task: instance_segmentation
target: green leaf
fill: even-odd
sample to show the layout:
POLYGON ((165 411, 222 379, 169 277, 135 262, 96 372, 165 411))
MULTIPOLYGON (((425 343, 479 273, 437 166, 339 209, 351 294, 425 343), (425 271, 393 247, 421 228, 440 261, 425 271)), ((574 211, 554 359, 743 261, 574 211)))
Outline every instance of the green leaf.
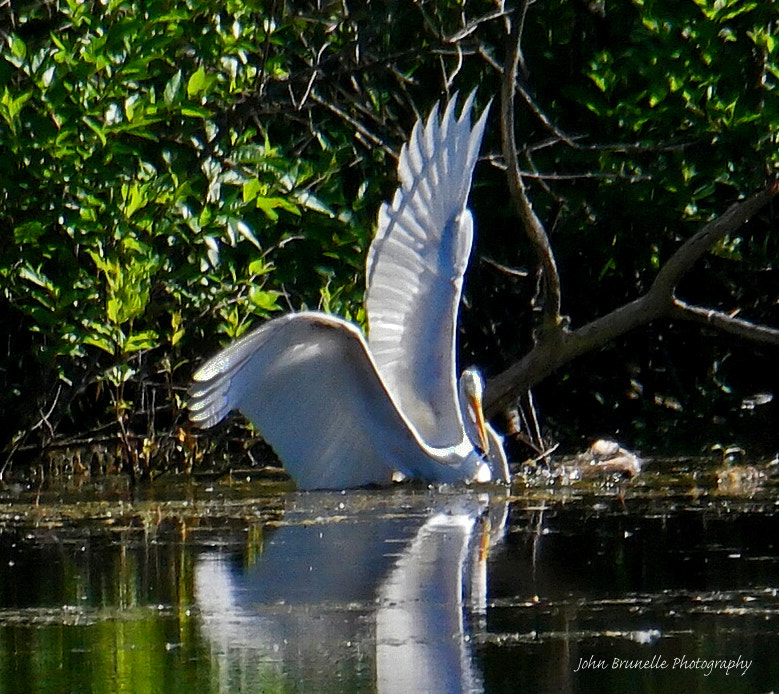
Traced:
POLYGON ((103 128, 96 123, 90 118, 86 116, 82 116, 82 121, 97 135, 100 140, 102 145, 105 146, 107 142, 107 139, 103 128))
POLYGON ((187 83, 187 95, 191 98, 203 93, 207 87, 207 77, 206 72, 203 66, 200 66, 190 77, 187 83))
POLYGON ((158 345, 159 339, 157 332, 150 330, 140 332, 131 334, 123 344, 122 349, 124 354, 130 354, 139 351, 152 349, 158 345))
POLYGON ((256 207, 266 214, 267 217, 273 221, 278 219, 277 209, 283 209, 294 214, 299 214, 297 207, 286 199, 281 197, 275 196, 266 197, 258 195, 255 199, 255 203, 256 207))
POLYGON ((243 184, 242 191, 243 201, 248 202, 257 197, 262 187, 261 183, 257 178, 253 178, 243 184))
POLYGON ((278 300, 281 295, 280 292, 255 289, 250 290, 249 297, 253 305, 262 310, 269 312, 279 310, 278 300))
POLYGON ((241 220, 229 219, 227 225, 230 232, 234 237, 236 233, 253 244, 258 250, 262 250, 261 244, 254 234, 250 227, 246 223, 241 220))
POLYGON ((186 106, 181 108, 181 112, 183 116, 205 119, 210 117, 214 114, 208 109, 190 106, 186 106))
POLYGON ((138 210, 144 207, 148 203, 147 192, 147 186, 138 186, 137 184, 133 184, 130 188, 126 201, 125 208, 125 216, 129 219, 138 210))
POLYGON ((100 335, 94 333, 84 337, 82 342, 94 346, 112 355, 115 353, 115 344, 110 340, 100 335))
POLYGON ((113 270, 113 265, 106 261, 97 251, 88 250, 87 252, 92 259, 98 269, 107 274, 110 274, 113 270))
POLYGON ((41 222, 37 221, 30 221, 22 224, 14 228, 14 240, 17 244, 36 243, 45 232, 45 228, 41 222))
POLYGON ((116 364, 106 371, 105 375, 108 381, 115 386, 118 386, 128 381, 136 372, 136 370, 128 364, 116 364))
POLYGON ((163 94, 163 98, 166 105, 171 106, 177 101, 181 88, 183 76, 181 70, 178 70, 166 85, 163 94))
POLYGON ((25 265, 19 269, 19 276, 36 285, 49 290, 54 291, 54 286, 49 278, 44 274, 38 270, 34 269, 29 265, 25 265))
POLYGON ((273 265, 266 263, 264 259, 260 258, 253 261, 249 264, 248 268, 250 275, 255 276, 267 274, 273 270, 273 265))
POLYGON ((182 326, 182 315, 181 311, 171 311, 171 324, 172 332, 169 339, 170 339, 171 346, 175 346, 182 338, 185 334, 185 330, 182 326))
POLYGON ((588 76, 598 88, 602 92, 606 92, 607 88, 607 82, 605 77, 597 73, 590 73, 588 76))
POLYGON ((15 98, 11 94, 7 87, 5 87, 0 103, 7 109, 7 121, 12 125, 17 118, 23 107, 32 96, 32 92, 26 92, 15 98))
POLYGON ((17 34, 10 33, 7 38, 7 39, 11 53, 20 63, 25 60, 27 53, 27 48, 25 43, 17 34))

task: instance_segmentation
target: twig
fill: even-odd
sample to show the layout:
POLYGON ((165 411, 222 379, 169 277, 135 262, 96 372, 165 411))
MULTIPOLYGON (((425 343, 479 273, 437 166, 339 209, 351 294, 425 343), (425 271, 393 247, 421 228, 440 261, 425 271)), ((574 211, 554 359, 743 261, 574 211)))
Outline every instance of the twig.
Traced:
POLYGON ((29 431, 34 431, 40 427, 45 423, 49 430, 50 436, 54 437, 54 429, 49 421, 49 418, 53 412, 58 401, 62 390, 62 385, 58 383, 57 391, 49 409, 45 414, 41 411, 41 418, 29 431))
POLYGON ((508 39, 509 45, 502 82, 501 107, 501 127, 504 157, 507 168, 507 177, 512 201, 521 220, 543 272, 545 292, 545 302, 543 308, 543 329, 556 330, 561 324, 561 292, 559 276, 547 234, 532 207, 525 188, 520 171, 514 131, 514 101, 520 52, 520 23, 515 21, 508 39))
POLYGON ((269 56, 270 45, 271 41, 272 28, 274 21, 276 6, 276 0, 272 0, 268 13, 266 21, 266 28, 263 46, 263 54, 257 81, 257 93, 262 96, 265 90, 266 74, 266 67, 269 56))
POLYGON ((395 159, 397 155, 390 146, 378 137, 366 129, 361 123, 333 104, 323 99, 313 90, 310 96, 312 100, 329 110, 347 122, 372 145, 380 147, 391 158, 395 159))
POLYGON ((442 37, 444 43, 456 43, 469 36, 483 23, 509 15, 512 11, 508 11, 503 8, 490 12, 470 21, 463 28, 451 35, 442 37))
POLYGON ((489 257, 482 255, 479 260, 493 267, 503 273, 513 277, 527 278, 529 274, 527 271, 515 269, 500 263, 489 257))
POLYGON ((779 329, 772 328, 747 321, 717 310, 691 305, 675 297, 669 312, 669 317, 699 322, 710 326, 720 331, 725 332, 754 341, 779 346, 779 329))
MULTIPOLYGON (((634 182, 652 180, 652 177, 648 175, 629 175, 621 173, 597 172, 587 172, 568 174, 550 174, 522 169, 518 172, 522 179, 533 179, 541 181, 568 181, 593 179, 596 180, 617 180, 630 182, 634 182)), ((496 155, 489 155, 483 158, 497 169, 505 172, 508 168, 502 158, 496 155)))

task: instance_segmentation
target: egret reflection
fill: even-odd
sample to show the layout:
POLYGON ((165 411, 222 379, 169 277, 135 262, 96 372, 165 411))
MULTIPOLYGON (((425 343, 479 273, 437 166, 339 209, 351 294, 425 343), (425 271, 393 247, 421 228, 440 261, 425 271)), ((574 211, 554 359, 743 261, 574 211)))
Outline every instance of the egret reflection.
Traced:
MULTIPOLYGON (((490 547, 501 540, 508 503, 470 494, 439 498, 426 496, 419 504, 375 516, 348 509, 339 517, 332 516, 321 522, 295 522, 294 515, 280 527, 269 531, 257 560, 246 566, 217 551, 202 554, 195 568, 196 597, 205 636, 217 667, 222 691, 230 691, 239 681, 265 687, 271 682, 305 683, 314 692, 353 687, 382 692, 482 692, 481 675, 472 653, 473 631, 480 628, 486 605, 486 562, 490 547)), ((359 495, 345 497, 360 506, 359 495)))

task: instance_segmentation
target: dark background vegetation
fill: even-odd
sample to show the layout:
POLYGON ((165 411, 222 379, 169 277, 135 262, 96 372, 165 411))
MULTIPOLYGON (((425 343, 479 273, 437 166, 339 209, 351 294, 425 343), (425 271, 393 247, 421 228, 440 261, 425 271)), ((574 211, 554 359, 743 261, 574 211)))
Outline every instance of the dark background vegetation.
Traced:
MULTIPOLYGON (((502 166, 498 100, 510 26, 522 21, 516 136, 530 197, 551 239, 561 277, 563 312, 578 326, 645 292, 664 260, 701 226, 736 201, 763 188, 775 174, 779 126, 777 10, 774 3, 716 0, 476 2, 344 2, 169 0, 46 1, 6 3, 0 15, 0 470, 46 461, 57 470, 105 470, 116 464, 133 473, 220 465, 212 454, 263 456, 262 446, 232 426, 201 435, 186 426, 185 393, 192 372, 200 361, 256 323, 285 311, 319 307, 362 322, 363 263, 380 204, 395 187, 395 156, 417 118, 443 98, 477 88, 479 109, 495 98, 471 198, 478 231, 461 318, 461 363, 478 363, 489 378, 529 350, 541 300, 537 268, 512 207, 502 166)), ((656 321, 566 365, 533 389, 544 436, 572 451, 598 435, 610 435, 646 453, 701 453, 715 443, 740 445, 757 458, 777 451, 777 349, 685 322, 656 321)), ((695 265, 678 290, 682 298, 770 326, 779 326, 777 208, 774 202, 695 265)))

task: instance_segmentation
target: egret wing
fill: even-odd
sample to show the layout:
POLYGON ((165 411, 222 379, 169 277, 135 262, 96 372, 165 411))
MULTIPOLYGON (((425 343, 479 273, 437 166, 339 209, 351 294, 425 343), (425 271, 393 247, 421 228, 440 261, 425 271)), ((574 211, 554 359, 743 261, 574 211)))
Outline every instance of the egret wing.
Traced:
POLYGON ((300 489, 323 488, 340 489, 390 481, 393 470, 399 469, 409 474, 432 474, 430 461, 416 435, 396 406, 377 372, 361 333, 352 325, 338 318, 315 312, 303 312, 282 317, 267 323, 235 342, 205 364, 195 374, 189 402, 190 418, 200 426, 210 426, 221 420, 231 409, 238 409, 251 420, 265 440, 273 447, 300 489))
POLYGON ((456 388, 455 336, 458 307, 473 236, 473 220, 466 205, 486 119, 486 110, 471 128, 472 95, 466 100, 459 118, 455 115, 456 99, 452 100, 440 119, 437 105, 425 123, 419 121, 414 127, 409 143, 402 148, 399 160, 400 185, 391 204, 385 203, 380 210, 377 233, 368 254, 366 304, 371 352, 386 386, 425 442, 433 446, 449 446, 461 440, 463 429, 456 388))

